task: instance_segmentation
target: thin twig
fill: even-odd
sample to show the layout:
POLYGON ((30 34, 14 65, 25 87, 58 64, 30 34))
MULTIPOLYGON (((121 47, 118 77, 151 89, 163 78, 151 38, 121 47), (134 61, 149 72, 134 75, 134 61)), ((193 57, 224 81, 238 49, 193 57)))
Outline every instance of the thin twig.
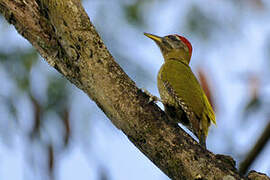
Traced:
POLYGON ((261 136, 258 140, 256 144, 254 146, 250 151, 246 157, 241 163, 239 169, 240 174, 246 174, 248 170, 260 153, 263 149, 267 143, 270 137, 270 120, 269 122, 261 136))

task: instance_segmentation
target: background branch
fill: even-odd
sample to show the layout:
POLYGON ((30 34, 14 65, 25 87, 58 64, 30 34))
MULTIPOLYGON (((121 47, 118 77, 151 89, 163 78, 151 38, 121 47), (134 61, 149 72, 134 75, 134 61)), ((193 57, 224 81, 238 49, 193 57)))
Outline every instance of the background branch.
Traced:
POLYGON ((267 126, 265 128, 262 134, 259 138, 254 146, 247 155, 246 157, 241 163, 239 167, 239 172, 242 174, 246 174, 248 170, 252 164, 256 159, 267 143, 270 137, 270 121, 267 126))

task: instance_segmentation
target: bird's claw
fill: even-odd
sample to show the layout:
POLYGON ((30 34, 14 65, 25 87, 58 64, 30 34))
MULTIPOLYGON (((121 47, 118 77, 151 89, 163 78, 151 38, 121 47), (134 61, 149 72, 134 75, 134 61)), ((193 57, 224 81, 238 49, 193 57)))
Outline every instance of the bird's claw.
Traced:
POLYGON ((161 99, 156 96, 152 95, 149 91, 144 88, 142 88, 142 91, 149 96, 149 98, 148 103, 155 102, 153 103, 160 101, 161 103, 161 99))

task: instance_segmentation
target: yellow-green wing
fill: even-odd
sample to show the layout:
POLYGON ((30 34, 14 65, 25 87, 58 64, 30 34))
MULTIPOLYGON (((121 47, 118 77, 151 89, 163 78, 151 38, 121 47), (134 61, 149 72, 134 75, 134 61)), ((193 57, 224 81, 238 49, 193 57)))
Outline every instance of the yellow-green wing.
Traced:
MULTIPOLYGON (((174 96, 179 99, 179 104, 189 117, 190 121, 193 121, 192 125, 197 127, 193 127, 193 130, 198 128, 204 130, 204 134, 207 135, 209 124, 210 126, 210 121, 216 125, 215 117, 214 113, 210 104, 204 92, 195 76, 188 65, 182 63, 178 61, 171 60, 167 61, 163 65, 160 70, 159 75, 161 79, 159 83, 159 88, 161 83, 164 83, 164 86, 170 87, 173 90, 169 90, 174 96)), ((201 133, 197 134, 200 136, 201 133)))

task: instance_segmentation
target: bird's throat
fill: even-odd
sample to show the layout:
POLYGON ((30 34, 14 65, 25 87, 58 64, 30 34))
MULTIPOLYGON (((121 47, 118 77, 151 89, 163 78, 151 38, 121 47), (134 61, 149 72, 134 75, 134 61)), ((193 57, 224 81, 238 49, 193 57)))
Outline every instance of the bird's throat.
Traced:
POLYGON ((189 65, 190 59, 191 58, 184 55, 183 54, 176 51, 171 51, 173 52, 169 52, 165 54, 163 54, 163 55, 165 62, 169 60, 177 61, 187 65, 189 65))

